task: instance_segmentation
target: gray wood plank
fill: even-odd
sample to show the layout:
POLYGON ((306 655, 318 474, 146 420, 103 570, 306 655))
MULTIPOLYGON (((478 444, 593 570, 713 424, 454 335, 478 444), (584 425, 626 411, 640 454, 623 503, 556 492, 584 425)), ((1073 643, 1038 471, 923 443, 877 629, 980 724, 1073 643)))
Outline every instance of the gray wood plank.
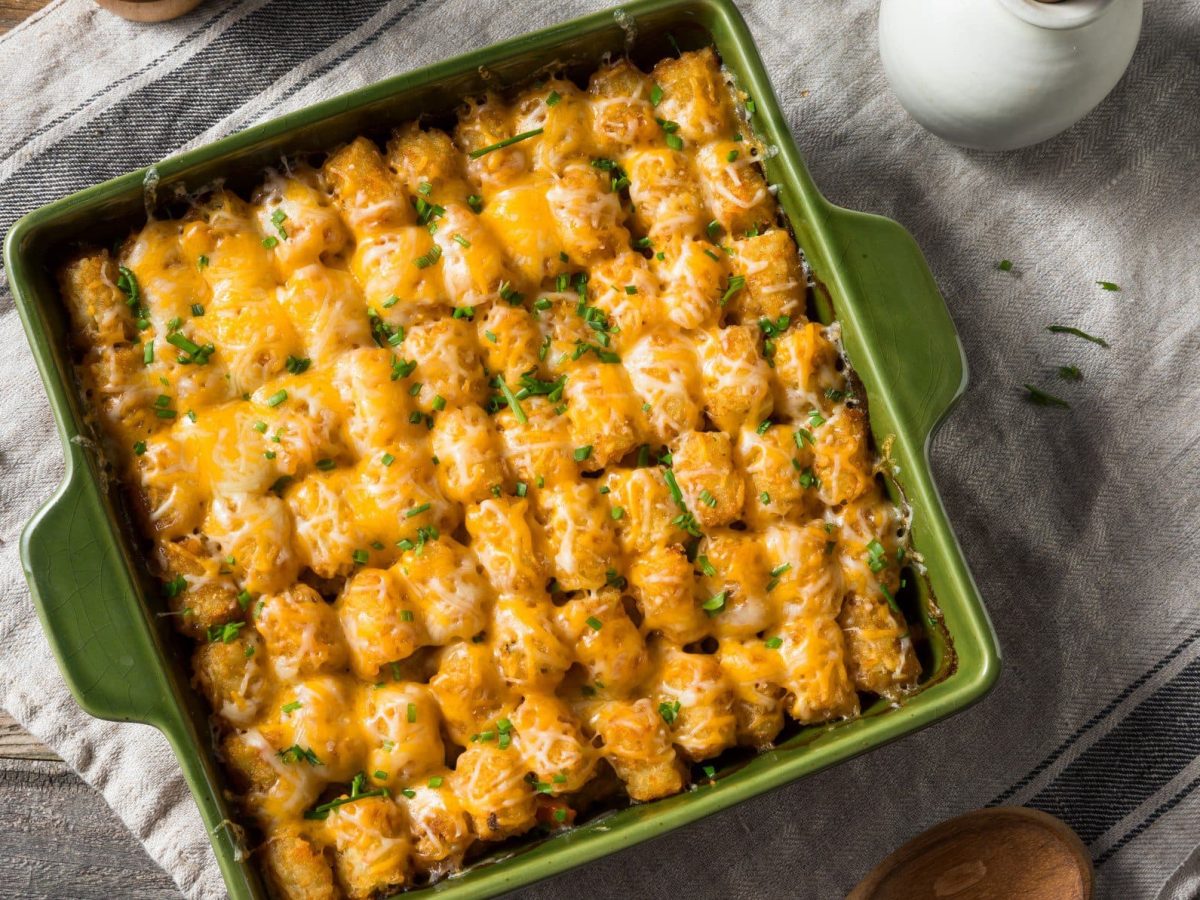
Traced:
POLYGON ((0 868, 5 876, 0 895, 38 900, 110 900, 117 897, 135 900, 179 900, 181 894, 106 805, 102 797, 79 778, 62 761, 30 759, 0 759, 0 820, 6 824, 0 831, 0 868))
POLYGON ((53 751, 27 732, 4 711, 0 709, 0 758, 55 760, 60 759, 53 751))

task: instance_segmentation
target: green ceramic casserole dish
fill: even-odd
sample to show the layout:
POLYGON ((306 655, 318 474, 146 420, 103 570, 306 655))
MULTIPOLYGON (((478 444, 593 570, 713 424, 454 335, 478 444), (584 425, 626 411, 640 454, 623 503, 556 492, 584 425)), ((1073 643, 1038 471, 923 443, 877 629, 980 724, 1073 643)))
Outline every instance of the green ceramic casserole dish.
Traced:
POLYGON ((626 5, 511 40, 326 101, 57 201, 22 218, 7 235, 5 257, 13 293, 52 405, 67 462, 63 483, 22 533, 21 557, 39 615, 71 691, 85 710, 102 718, 149 723, 168 736, 207 826, 230 894, 236 900, 266 897, 253 864, 245 859, 227 822, 230 814, 202 703, 191 688, 179 640, 156 614, 158 592, 136 557, 132 531, 92 440, 71 369, 65 313, 52 276, 63 249, 73 241, 106 239, 144 219, 147 206, 179 189, 193 191, 221 175, 236 190, 282 155, 329 148, 359 133, 374 133, 428 111, 450 111, 463 96, 489 86, 521 83, 553 65, 589 72, 605 54, 629 49, 643 64, 670 54, 673 39, 686 49, 711 44, 758 107, 752 123, 764 141, 780 150, 765 165, 816 280, 816 304, 819 317, 841 319, 847 355, 867 393, 873 436, 892 464, 890 490, 911 507, 911 543, 925 564, 899 598, 910 620, 924 626, 922 689, 896 709, 880 700, 855 721, 801 729, 768 753, 725 762, 715 781, 688 792, 616 812, 477 863, 463 874, 417 892, 465 898, 492 896, 625 848, 913 732, 970 705, 986 693, 998 675, 999 657, 994 635, 932 480, 927 452, 932 432, 965 387, 965 364, 953 324, 914 239, 891 220, 837 208, 821 197, 803 165, 745 24, 731 0, 637 0, 626 5))

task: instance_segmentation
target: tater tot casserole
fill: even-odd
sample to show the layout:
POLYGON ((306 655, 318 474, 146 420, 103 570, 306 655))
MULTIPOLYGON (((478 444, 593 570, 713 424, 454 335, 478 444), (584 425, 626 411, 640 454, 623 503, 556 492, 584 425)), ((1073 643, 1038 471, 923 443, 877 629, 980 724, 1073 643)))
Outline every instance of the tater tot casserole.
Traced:
POLYGON ((877 696, 896 701, 916 688, 921 667, 896 597, 906 563, 906 517, 883 491, 860 392, 841 355, 838 326, 810 320, 808 271, 760 166, 767 151, 747 126, 747 104, 707 49, 660 60, 648 74, 623 57, 599 67, 585 84, 553 76, 512 94, 471 97, 451 128, 413 121, 377 142, 362 136, 320 158, 290 159, 245 196, 219 186, 201 194, 180 217, 157 217, 110 249, 85 248, 63 263, 57 278, 70 311, 79 383, 116 478, 126 489, 150 570, 163 583, 164 611, 193 645, 193 682, 211 706, 215 741, 253 854, 278 898, 377 898, 451 876, 499 841, 566 828, 602 810, 674 794, 712 777, 711 760, 733 747, 769 748, 785 728, 850 718, 877 696))

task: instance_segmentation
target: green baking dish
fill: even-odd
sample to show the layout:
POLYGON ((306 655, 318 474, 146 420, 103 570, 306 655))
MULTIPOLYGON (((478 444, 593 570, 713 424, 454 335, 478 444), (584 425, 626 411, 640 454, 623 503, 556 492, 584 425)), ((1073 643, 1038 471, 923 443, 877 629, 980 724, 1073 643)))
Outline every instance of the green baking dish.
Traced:
POLYGON ((765 164, 814 275, 816 313, 842 321, 846 352, 867 393, 873 437, 892 463, 889 490, 911 508, 911 541, 923 564, 899 599, 912 622, 922 623, 923 688, 897 708, 879 700, 854 721, 800 729, 767 753, 725 759, 715 781, 679 795, 603 815, 575 829, 497 853, 458 876, 413 893, 466 898, 492 896, 625 848, 913 732, 968 706, 986 693, 998 676, 999 658, 995 637, 934 485, 928 458, 929 437, 965 386, 965 364, 953 324, 914 239, 891 220, 837 208, 821 197, 803 165, 745 24, 731 0, 637 0, 626 5, 511 40, 326 101, 52 203, 22 218, 7 235, 5 257, 14 297, 52 405, 66 460, 65 480, 22 533, 21 557, 39 615, 71 691, 85 711, 102 718, 149 723, 168 736, 208 828, 230 895, 237 900, 266 897, 255 868, 240 852, 209 736, 206 710, 190 686, 178 639, 155 613, 158 593, 135 555, 133 533, 85 421, 83 405, 71 372, 66 316, 52 276, 57 254, 73 241, 106 239, 144 218, 148 207, 168 203, 176 191, 193 191, 222 175, 236 189, 282 155, 328 148, 360 132, 373 133, 421 113, 451 111, 461 97, 489 86, 519 83, 552 66, 587 71, 606 53, 629 51, 642 62, 710 42, 758 108, 752 124, 767 144, 779 149, 765 164))

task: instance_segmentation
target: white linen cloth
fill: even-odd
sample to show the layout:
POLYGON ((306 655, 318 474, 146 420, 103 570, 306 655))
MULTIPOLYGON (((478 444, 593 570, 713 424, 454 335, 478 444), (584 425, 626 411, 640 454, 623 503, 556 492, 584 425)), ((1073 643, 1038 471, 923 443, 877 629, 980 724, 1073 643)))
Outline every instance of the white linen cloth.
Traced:
MULTIPOLYGON (((526 891, 527 897, 837 897, 896 845, 943 818, 993 802, 1026 803, 1057 813, 1080 831, 1097 860, 1100 897, 1127 898, 1193 896, 1200 877, 1200 691, 1200 490, 1200 312, 1200 158, 1200 0, 1148 2, 1142 39, 1127 76, 1097 110, 1062 136, 1026 151, 993 156, 947 146, 911 121, 887 89, 876 50, 876 4, 868 0, 746 0, 742 6, 816 183, 837 203, 898 218, 920 242, 960 329, 972 371, 971 388, 933 444, 933 461, 946 504, 1000 635, 1006 666, 995 693, 967 713, 864 757, 526 891), (1035 407, 1022 399, 1021 383, 1034 382, 1071 400, 1070 410, 1035 407), (1074 325, 1109 339, 1111 350, 1043 330, 1050 322, 1074 325), (1056 368, 1078 364, 1083 382, 1058 381, 1056 368), (1120 293, 1101 291, 1098 280, 1117 282, 1120 293)), ((0 231, 27 211, 64 194, 311 102, 605 5, 605 0, 240 0, 209 2, 183 20, 155 27, 124 23, 83 0, 58 1, 0 40, 0 231)), ((61 454, 49 411, 7 287, 0 290, 0 592, 0 704, 94 785, 189 898, 217 898, 224 893, 203 827, 166 743, 152 728, 92 720, 73 704, 41 633, 17 560, 18 531, 61 478, 61 454)))

